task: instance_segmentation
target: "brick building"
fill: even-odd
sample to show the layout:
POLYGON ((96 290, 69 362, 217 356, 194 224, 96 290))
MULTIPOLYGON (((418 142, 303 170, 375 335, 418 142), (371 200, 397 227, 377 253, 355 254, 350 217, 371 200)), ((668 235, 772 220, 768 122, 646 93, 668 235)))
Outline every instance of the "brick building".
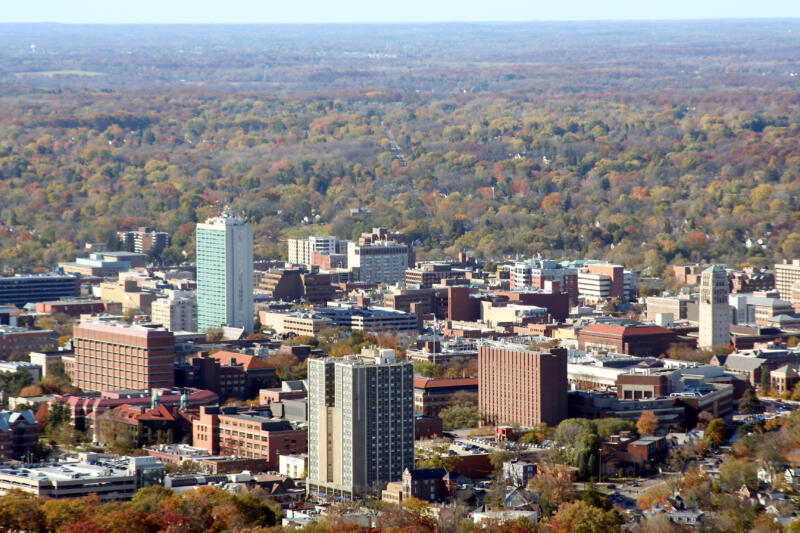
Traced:
POLYGON ((666 459, 668 447, 665 437, 653 436, 634 438, 627 432, 622 432, 618 435, 612 435, 601 444, 602 464, 602 475, 608 476, 617 475, 618 469, 624 469, 630 476, 653 471, 659 463, 666 459))
POLYGON ((567 350, 555 347, 547 351, 529 350, 526 346, 499 342, 487 342, 479 347, 478 363, 479 367, 479 407, 486 423, 494 425, 511 421, 525 427, 530 427, 543 422, 554 427, 567 416, 567 350))
POLYGON ((613 352, 644 357, 649 356, 657 356, 666 352, 671 345, 677 342, 677 335, 674 331, 658 326, 650 326, 632 322, 627 322, 618 324, 594 324, 580 330, 577 336, 580 350, 605 350, 613 352))
POLYGON ((11 354, 27 354, 32 351, 42 351, 55 350, 58 345, 58 336, 53 330, 31 330, 16 326, 2 325, 0 328, 0 360, 7 360, 11 354))
POLYGON ((197 420, 193 421, 193 446, 207 450, 212 454, 235 455, 241 457, 267 459, 270 470, 278 471, 280 456, 307 453, 307 431, 296 427, 286 421, 266 417, 257 412, 237 413, 234 408, 203 407, 197 420))
POLYGON ((141 406, 121 405, 98 415, 95 420, 95 433, 99 441, 110 444, 117 440, 128 439, 138 447, 159 444, 169 444, 181 441, 185 433, 190 433, 190 427, 187 420, 179 415, 176 409, 159 405, 152 409, 147 406, 141 406))
POLYGON ((71 317, 79 317, 84 314, 119 314, 123 311, 121 304, 117 302, 89 299, 64 299, 60 300, 41 302, 36 303, 36 312, 46 314, 64 314, 71 317))
POLYGON ((477 398, 479 378, 475 377, 450 379, 446 378, 436 378, 414 377, 414 411, 427 416, 437 416, 442 409, 447 407, 452 403, 454 395, 460 392, 474 394, 477 398))
POLYGON ((84 391, 102 391, 128 389, 147 390, 154 388, 171 388, 174 383, 175 340, 173 333, 162 329, 155 329, 118 323, 83 322, 74 328, 73 346, 76 358, 75 384, 84 391))
POLYGON ((178 369, 179 385, 199 388, 215 392, 223 401, 229 398, 244 399, 251 399, 257 396, 260 389, 274 387, 278 381, 276 369, 257 357, 245 354, 223 351, 210 354, 200 354, 189 359, 188 366, 178 369))

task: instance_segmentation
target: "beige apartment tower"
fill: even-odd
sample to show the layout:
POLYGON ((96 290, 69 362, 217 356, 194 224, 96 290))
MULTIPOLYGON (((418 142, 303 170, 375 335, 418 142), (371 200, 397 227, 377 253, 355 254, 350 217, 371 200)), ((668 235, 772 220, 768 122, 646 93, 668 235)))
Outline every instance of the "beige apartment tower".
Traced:
POLYGON ((701 275, 699 311, 699 337, 698 346, 703 349, 730 344, 730 324, 731 320, 729 300, 729 288, 727 274, 723 268, 718 266, 711 266, 703 271, 701 275))
POLYGON ((378 494, 388 482, 400 479, 405 468, 414 468, 414 455, 413 364, 409 361, 396 360, 393 350, 381 350, 359 356, 308 360, 308 389, 309 413, 307 490, 309 497, 316 499, 352 499, 371 494, 378 494))

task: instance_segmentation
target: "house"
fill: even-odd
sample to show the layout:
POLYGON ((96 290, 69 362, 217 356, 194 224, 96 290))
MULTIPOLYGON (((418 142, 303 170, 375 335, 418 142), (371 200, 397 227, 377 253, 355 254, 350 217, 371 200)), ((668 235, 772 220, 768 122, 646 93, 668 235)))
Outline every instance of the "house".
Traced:
POLYGON ((444 501, 446 494, 444 490, 443 477, 448 473, 444 468, 426 469, 410 469, 406 468, 403 473, 402 479, 403 491, 403 498, 406 499, 412 497, 425 501, 433 502, 444 501))

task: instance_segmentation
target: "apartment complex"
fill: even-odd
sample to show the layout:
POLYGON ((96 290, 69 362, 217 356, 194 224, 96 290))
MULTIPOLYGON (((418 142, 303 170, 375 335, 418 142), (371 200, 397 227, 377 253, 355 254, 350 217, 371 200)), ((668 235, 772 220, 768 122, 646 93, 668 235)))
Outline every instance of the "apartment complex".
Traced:
POLYGON ((253 331, 254 316, 253 283, 253 228, 242 219, 226 212, 219 216, 210 218, 204 223, 197 225, 196 238, 198 329, 203 332, 211 328, 227 326, 243 328, 249 333, 253 331))
POLYGON ((791 263, 787 262, 775 264, 775 288, 779 293, 780 299, 791 301, 793 288, 800 280, 800 259, 793 259, 791 263))
POLYGON ((368 355, 340 358, 312 359, 308 360, 309 404, 309 460, 307 486, 311 497, 352 499, 364 494, 377 493, 387 482, 400 479, 404 470, 414 466, 413 363, 396 360, 393 350, 371 350, 368 355))
POLYGON ((701 349, 730 344, 730 330, 731 316, 729 302, 729 285, 726 271, 720 266, 711 266, 704 270, 701 275, 699 313, 699 338, 698 345, 701 349))
POLYGON ((153 323, 160 324, 166 329, 173 332, 180 331, 184 331, 193 332, 198 330, 197 323, 197 303, 194 298, 175 296, 173 292, 168 298, 161 298, 154 301, 151 305, 151 320, 153 323))
POLYGON ((126 389, 145 390, 162 387, 171 388, 174 382, 173 364, 175 355, 175 341, 172 333, 163 329, 155 329, 118 323, 83 322, 74 328, 73 344, 76 358, 76 369, 75 384, 84 391, 101 391, 126 389))
POLYGON ((555 347, 548 351, 530 350, 525 345, 497 342, 487 342, 479 346, 478 358, 479 376, 479 407, 486 423, 494 425, 513 422, 525 427, 530 427, 544 422, 553 427, 567 416, 567 350, 555 347))
POLYGON ((169 234, 165 232, 159 232, 147 227, 140 227, 136 230, 132 231, 121 231, 117 233, 119 239, 126 248, 131 249, 136 253, 145 254, 151 253, 156 254, 169 246, 169 234))
POLYGON ((28 303, 32 303, 52 300, 57 298, 76 297, 80 295, 80 279, 73 276, 49 275, 31 275, 29 276, 0 277, 0 304, 12 304, 18 306, 22 306, 28 303))
POLYGON ((288 263, 299 265, 311 265, 314 252, 324 255, 330 255, 345 252, 345 241, 340 241, 335 238, 330 236, 322 237, 309 236, 308 238, 302 239, 288 239, 288 263))

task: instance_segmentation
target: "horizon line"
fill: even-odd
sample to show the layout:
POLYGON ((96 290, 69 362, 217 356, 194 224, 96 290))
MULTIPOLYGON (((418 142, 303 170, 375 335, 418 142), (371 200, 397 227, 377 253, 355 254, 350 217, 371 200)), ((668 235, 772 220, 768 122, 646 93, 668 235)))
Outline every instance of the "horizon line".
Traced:
POLYGON ((688 18, 666 18, 650 19, 642 18, 576 19, 484 20, 451 20, 387 21, 383 20, 363 21, 310 22, 306 21, 252 22, 158 22, 154 21, 144 22, 70 22, 48 21, 8 21, 0 22, 0 26, 17 25, 47 25, 70 26, 271 26, 279 25, 296 26, 331 26, 354 25, 441 25, 464 24, 535 24, 558 23, 664 23, 687 22, 705 22, 782 21, 800 21, 800 16, 778 17, 771 16, 767 17, 710 17, 688 18))

